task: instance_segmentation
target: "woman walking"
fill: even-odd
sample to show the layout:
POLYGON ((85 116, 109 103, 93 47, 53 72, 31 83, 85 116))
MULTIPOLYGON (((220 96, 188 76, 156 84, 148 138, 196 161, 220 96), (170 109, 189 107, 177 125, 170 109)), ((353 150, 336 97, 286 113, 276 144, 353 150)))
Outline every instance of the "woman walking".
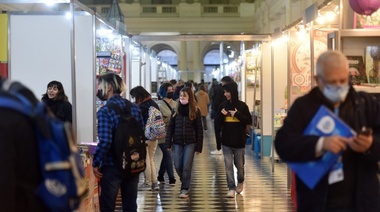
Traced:
POLYGON ((170 149, 172 146, 174 157, 174 163, 176 171, 181 181, 181 185, 180 198, 187 198, 190 186, 192 169, 194 154, 198 154, 202 152, 203 138, 203 131, 200 111, 194 98, 194 94, 191 88, 186 87, 180 90, 180 99, 176 107, 175 111, 171 117, 167 131, 166 142, 170 149))
MULTIPOLYGON (((173 99, 174 92, 173 87, 170 83, 164 83, 160 86, 159 93, 158 91, 160 99, 157 103, 163 116, 164 121, 167 129, 168 127, 173 108, 175 108, 177 104, 173 99)), ((173 162, 172 151, 168 150, 168 145, 165 141, 165 137, 161 139, 158 139, 158 144, 163 154, 163 155, 158 173, 158 177, 157 178, 160 183, 165 183, 164 175, 166 171, 168 176, 170 185, 174 186, 176 181, 174 174, 173 162)))

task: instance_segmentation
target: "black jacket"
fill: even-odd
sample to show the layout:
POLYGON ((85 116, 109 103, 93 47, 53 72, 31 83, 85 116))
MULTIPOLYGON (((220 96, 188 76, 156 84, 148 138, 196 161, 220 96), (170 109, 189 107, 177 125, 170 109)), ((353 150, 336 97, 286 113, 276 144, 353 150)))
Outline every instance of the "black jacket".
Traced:
POLYGON ((212 89, 214 89, 214 93, 212 98, 212 102, 211 109, 215 111, 217 111, 221 104, 223 102, 227 100, 225 96, 224 95, 224 89, 223 89, 221 84, 217 85, 212 89))
MULTIPOLYGON (((340 182, 328 185, 328 174, 311 190, 297 177, 296 181, 297 197, 298 207, 299 211, 324 211, 327 209, 332 209, 353 208, 357 211, 371 211, 376 212, 380 211, 379 181, 377 177, 378 171, 378 163, 380 160, 380 102, 375 98, 363 92, 358 93, 351 87, 346 99, 339 107, 339 117, 358 133, 364 125, 373 129, 373 145, 367 154, 358 153, 348 149, 342 153, 344 180, 340 182)), ((304 162, 318 159, 315 153, 316 144, 320 136, 303 135, 303 132, 318 109, 323 104, 333 111, 333 105, 325 98, 317 86, 306 95, 297 99, 292 106, 289 111, 283 125, 276 134, 275 143, 276 150, 281 159, 291 162, 304 162)))
POLYGON ((173 113, 168 126, 165 141, 171 147, 172 143, 180 145, 184 145, 194 143, 196 143, 195 152, 202 152, 203 142, 203 130, 200 111, 198 108, 196 118, 195 120, 190 120, 189 116, 184 116, 179 113, 173 113))
POLYGON ((249 110, 248 106, 243 101, 238 100, 238 96, 237 83, 233 82, 224 85, 222 91, 227 90, 231 93, 231 99, 226 101, 222 102, 217 111, 215 121, 215 129, 217 145, 217 149, 220 150, 222 144, 229 147, 236 148, 244 148, 246 141, 246 135, 245 130, 247 125, 251 124, 252 120, 249 110), (237 111, 232 119, 231 114, 228 113, 225 117, 221 112, 224 108, 227 112, 229 110, 237 110, 237 111))
POLYGON ((70 102, 66 101, 62 101, 60 100, 58 101, 50 99, 42 99, 50 109, 56 117, 62 121, 67 121, 71 123, 72 123, 72 106, 70 102))

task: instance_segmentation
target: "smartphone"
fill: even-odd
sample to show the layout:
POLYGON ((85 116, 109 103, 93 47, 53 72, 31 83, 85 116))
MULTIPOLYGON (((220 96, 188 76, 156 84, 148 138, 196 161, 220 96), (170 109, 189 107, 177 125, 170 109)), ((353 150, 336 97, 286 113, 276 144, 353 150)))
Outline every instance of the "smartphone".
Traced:
POLYGON ((367 136, 371 134, 372 134, 372 129, 370 128, 362 127, 362 129, 360 133, 361 134, 367 136))

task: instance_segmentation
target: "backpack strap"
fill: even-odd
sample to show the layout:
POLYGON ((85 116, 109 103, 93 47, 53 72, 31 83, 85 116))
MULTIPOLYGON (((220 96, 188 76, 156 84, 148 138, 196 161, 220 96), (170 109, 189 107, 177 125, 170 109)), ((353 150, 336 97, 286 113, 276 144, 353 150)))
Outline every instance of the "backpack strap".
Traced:
POLYGON ((164 100, 162 100, 167 106, 168 107, 171 112, 173 109, 169 104, 169 103, 164 100))
MULTIPOLYGON (((122 110, 120 106, 115 103, 109 102, 107 102, 106 106, 113 110, 118 114, 121 115, 123 111, 122 110)), ((124 99, 126 104, 126 108, 125 110, 129 115, 131 110, 132 104, 128 100, 124 99)))

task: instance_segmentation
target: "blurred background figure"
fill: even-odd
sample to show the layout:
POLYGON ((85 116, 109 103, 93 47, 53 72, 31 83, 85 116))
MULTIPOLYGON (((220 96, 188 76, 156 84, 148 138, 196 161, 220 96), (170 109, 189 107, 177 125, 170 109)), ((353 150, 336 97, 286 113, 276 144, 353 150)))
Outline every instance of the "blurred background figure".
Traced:
POLYGON ((174 98, 172 99, 176 100, 180 97, 179 96, 181 89, 185 87, 184 82, 184 81, 180 79, 181 80, 178 80, 177 84, 174 91, 174 98))
POLYGON ((198 104, 199 109, 200 108, 202 120, 204 130, 207 131, 207 120, 206 118, 208 114, 208 105, 210 102, 209 96, 207 92, 206 91, 206 86, 205 84, 201 84, 199 87, 199 91, 195 94, 198 104))

